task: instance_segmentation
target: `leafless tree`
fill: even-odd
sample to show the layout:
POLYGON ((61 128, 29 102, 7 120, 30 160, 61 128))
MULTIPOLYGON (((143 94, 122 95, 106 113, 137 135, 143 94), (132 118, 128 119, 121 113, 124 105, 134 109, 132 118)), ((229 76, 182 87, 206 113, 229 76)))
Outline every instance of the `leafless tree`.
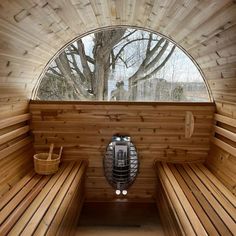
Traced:
MULTIPOLYGON (((108 81, 111 71, 116 69, 118 63, 123 65, 127 68, 133 67, 137 70, 128 78, 130 98, 135 100, 137 91, 137 84, 154 76, 167 62, 175 50, 175 45, 170 44, 168 40, 162 37, 147 32, 137 34, 137 30, 133 29, 117 28, 119 29, 101 31, 94 33, 92 53, 88 53, 86 50, 86 44, 83 39, 79 39, 70 45, 59 55, 48 69, 45 78, 58 78, 57 86, 56 85, 50 93, 55 93, 54 98, 64 94, 67 99, 78 100, 107 100, 108 96, 108 81), (143 45, 141 63, 137 64, 139 50, 132 50, 133 54, 128 53, 129 49, 137 44, 137 42, 145 42, 143 45), (57 87, 62 87, 61 89, 64 89, 64 93, 56 92, 57 87), (139 36, 134 37, 135 33, 139 36), (66 95, 66 90, 69 90, 66 95), (136 67, 134 65, 136 62, 136 67)), ((39 91, 42 97, 44 93, 46 84, 42 82, 39 91)))

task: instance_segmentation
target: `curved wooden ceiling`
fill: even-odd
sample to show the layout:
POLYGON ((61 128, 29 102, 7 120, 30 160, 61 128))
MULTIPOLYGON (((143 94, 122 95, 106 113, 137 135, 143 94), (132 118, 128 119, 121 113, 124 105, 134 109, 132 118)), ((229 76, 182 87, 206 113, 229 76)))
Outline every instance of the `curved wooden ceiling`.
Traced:
POLYGON ((236 5, 234 0, 160 0, 10 0, 1 0, 0 7, 0 98, 8 97, 13 95, 30 97, 40 75, 45 66, 59 49, 76 37, 89 31, 103 27, 118 25, 126 25, 142 27, 159 32, 171 38, 191 55, 199 65, 206 77, 216 102, 220 104, 225 101, 228 105, 236 102, 236 5))

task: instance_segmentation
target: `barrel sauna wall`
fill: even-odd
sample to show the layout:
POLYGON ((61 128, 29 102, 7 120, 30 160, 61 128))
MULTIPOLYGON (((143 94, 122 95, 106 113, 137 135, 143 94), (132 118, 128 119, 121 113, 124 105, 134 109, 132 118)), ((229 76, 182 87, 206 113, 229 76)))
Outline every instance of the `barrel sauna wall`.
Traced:
MULTIPOLYGON (((5 122, 5 118, 15 117, 14 108, 20 106, 25 101, 22 113, 27 113, 28 99, 32 97, 32 92, 39 81, 38 79, 43 69, 51 58, 65 45, 76 37, 100 28, 124 25, 135 26, 161 33, 172 39, 192 56, 203 72, 205 76, 216 105, 216 115, 221 115, 226 118, 231 118, 235 123, 236 115, 236 59, 235 55, 236 49, 236 5, 234 0, 186 1, 175 0, 169 1, 142 0, 138 1, 74 1, 34 0, 30 1, 22 0, 2 0, 0 4, 0 112, 7 110, 7 116, 1 116, 0 123, 5 122)), ((235 186, 235 141, 214 133, 210 154, 207 160, 208 167, 234 192, 235 186), (222 142, 216 141, 214 137, 231 146, 229 153, 222 142)), ((13 154, 1 155, 1 161, 10 156, 14 159, 19 158, 18 149, 11 149, 13 154)), ((235 127, 216 121, 218 126, 235 134, 235 127)), ((5 130, 0 134, 12 136, 12 131, 19 129, 18 125, 5 130)), ((3 136, 4 142, 1 151, 9 147, 14 144, 3 136)), ((29 133, 25 132, 21 138, 29 133)), ((26 142, 24 148, 28 150, 26 142)))
POLYGON ((23 98, 18 97, 4 100, 1 100, 0 104, 1 108, 0 117, 0 197, 5 193, 15 184, 28 172, 33 169, 32 160, 33 152, 34 154, 32 139, 29 133, 29 125, 30 115, 28 111, 28 101, 23 98))
POLYGON ((116 199, 115 190, 111 188, 104 177, 103 164, 103 158, 106 152, 106 148, 114 134, 130 135, 133 142, 137 149, 140 162, 140 167, 137 179, 133 185, 128 191, 127 199, 131 201, 154 201, 154 197, 156 189, 156 178, 153 166, 155 160, 163 160, 180 163, 187 162, 204 162, 208 154, 212 129, 213 117, 215 108, 213 103, 203 103, 197 104, 193 103, 185 104, 178 103, 174 104, 156 103, 137 103, 81 102, 39 102, 35 101, 30 103, 30 112, 32 116, 31 129, 34 136, 34 145, 36 152, 42 152, 48 150, 50 143, 54 143, 57 148, 64 145, 63 160, 70 160, 87 159, 89 162, 86 181, 87 201, 108 201, 116 199), (194 117, 194 130, 191 138, 185 137, 185 120, 186 112, 191 112, 194 117))

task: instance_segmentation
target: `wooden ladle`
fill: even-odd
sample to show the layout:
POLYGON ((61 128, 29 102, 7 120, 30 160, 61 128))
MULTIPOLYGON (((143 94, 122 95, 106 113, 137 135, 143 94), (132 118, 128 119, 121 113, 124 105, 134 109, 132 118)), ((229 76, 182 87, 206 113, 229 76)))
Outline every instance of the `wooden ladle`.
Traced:
POLYGON ((50 161, 52 160, 52 155, 54 147, 54 143, 51 143, 49 153, 47 160, 50 161))
POLYGON ((59 160, 61 158, 63 147, 61 145, 59 153, 59 160))

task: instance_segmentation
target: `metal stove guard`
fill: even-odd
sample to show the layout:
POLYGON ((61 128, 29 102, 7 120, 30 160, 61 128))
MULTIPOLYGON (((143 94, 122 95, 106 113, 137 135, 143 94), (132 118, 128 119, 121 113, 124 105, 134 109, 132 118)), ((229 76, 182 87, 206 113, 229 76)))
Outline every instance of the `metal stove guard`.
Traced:
POLYGON ((133 183, 138 173, 139 164, 138 159, 137 151, 129 136, 118 135, 114 135, 111 141, 107 147, 105 156, 104 157, 104 170, 106 178, 109 183, 116 191, 117 195, 121 194, 126 195, 128 189, 133 183))

